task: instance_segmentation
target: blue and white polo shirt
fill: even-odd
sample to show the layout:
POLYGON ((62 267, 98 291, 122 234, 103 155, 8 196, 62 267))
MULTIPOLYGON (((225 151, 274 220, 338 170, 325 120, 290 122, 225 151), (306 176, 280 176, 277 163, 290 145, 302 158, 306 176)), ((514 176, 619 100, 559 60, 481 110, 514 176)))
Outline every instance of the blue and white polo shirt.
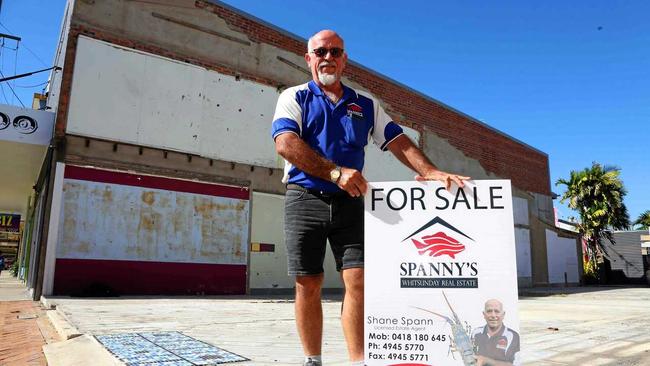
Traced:
MULTIPOLYGON (((313 80, 304 84, 289 88, 281 93, 277 104, 272 126, 272 135, 274 139, 282 133, 294 133, 299 136, 318 153, 340 166, 352 168, 363 172, 365 149, 370 136, 378 147, 385 151, 388 144, 403 133, 403 129, 390 118, 372 95, 348 87, 343 84, 344 94, 335 106, 313 80)), ((303 187, 328 192, 336 192, 341 189, 332 182, 315 177, 305 173, 285 161, 283 182, 297 184, 303 187)))

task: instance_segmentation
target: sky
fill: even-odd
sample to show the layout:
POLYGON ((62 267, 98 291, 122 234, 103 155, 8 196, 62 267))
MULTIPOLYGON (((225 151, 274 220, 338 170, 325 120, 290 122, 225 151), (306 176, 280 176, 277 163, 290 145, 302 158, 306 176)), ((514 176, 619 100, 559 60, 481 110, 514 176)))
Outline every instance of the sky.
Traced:
MULTIPOLYGON (((392 1, 234 0, 225 0, 228 4, 305 39, 324 27, 334 29, 343 36, 350 59, 432 97, 548 154, 553 192, 563 194, 564 188, 554 184, 560 178, 568 178, 571 170, 581 170, 595 162, 620 167, 622 179, 628 191, 625 201, 632 219, 650 208, 650 190, 647 186, 650 175, 650 66, 650 2, 641 0, 548 2, 515 0, 509 1, 392 1)), ((0 12, 0 32, 23 37, 17 52, 11 49, 16 44, 6 41, 2 50, 0 69, 4 75, 27 72, 51 66, 57 44, 65 0, 3 0, 0 12)), ((33 86, 47 81, 47 72, 14 81, 16 92, 25 105, 31 105, 31 95, 44 86, 33 86)), ((20 104, 3 82, 1 103, 20 104)), ((562 219, 578 215, 556 200, 555 204, 562 219)))

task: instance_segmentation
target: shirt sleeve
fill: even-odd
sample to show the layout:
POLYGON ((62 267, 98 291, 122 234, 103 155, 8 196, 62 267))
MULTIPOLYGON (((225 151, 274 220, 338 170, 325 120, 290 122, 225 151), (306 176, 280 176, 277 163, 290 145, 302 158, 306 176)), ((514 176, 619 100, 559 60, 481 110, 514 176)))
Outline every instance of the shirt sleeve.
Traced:
POLYGON ((508 328, 508 331, 511 331, 513 334, 512 344, 508 348, 506 355, 506 359, 511 362, 512 362, 513 366, 521 366, 520 347, 520 337, 517 332, 513 331, 508 328))
POLYGON ((397 123, 393 122, 389 115, 384 110, 381 106, 378 101, 373 99, 375 107, 375 122, 372 133, 372 137, 374 144, 378 146, 382 151, 386 150, 389 143, 399 136, 403 134, 403 130, 397 123))
POLYGON ((302 110, 296 99, 296 94, 292 87, 281 93, 278 99, 272 124, 272 136, 274 140, 279 135, 283 133, 294 133, 300 136, 301 134, 302 110))

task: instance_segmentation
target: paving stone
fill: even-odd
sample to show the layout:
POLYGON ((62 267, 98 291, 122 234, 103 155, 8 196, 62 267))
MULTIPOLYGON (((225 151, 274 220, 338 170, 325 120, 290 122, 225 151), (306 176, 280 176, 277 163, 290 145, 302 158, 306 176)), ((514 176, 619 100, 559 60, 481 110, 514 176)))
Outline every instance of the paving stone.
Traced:
MULTIPOLYGON (((29 362, 39 365, 45 365, 42 355, 41 348, 44 342, 35 323, 31 324, 16 324, 16 322, 24 322, 18 320, 12 316, 7 317, 3 316, 0 321, 0 328, 3 332, 0 336, 0 364, 5 365, 14 364, 18 365, 29 362)), ((0 313, 4 315, 9 308, 13 309, 29 307, 33 304, 18 304, 14 302, 2 302, 0 305, 0 313)))
MULTIPOLYGON (((45 311, 40 308, 40 304, 31 300, 13 301, 0 301, 0 366, 46 365, 45 357, 41 348, 49 341, 58 341, 56 334, 46 320, 45 311)), ((0 286, 0 293, 4 291, 7 283, 17 281, 9 277, 7 272, 3 270, 0 286)))
MULTIPOLYGON (((298 364, 302 358, 293 321, 292 301, 285 299, 227 298, 196 298, 192 299, 166 298, 150 299, 146 298, 118 299, 54 299, 76 324, 81 324, 84 332, 103 332, 108 334, 139 329, 148 331, 181 330, 201 340, 215 344, 254 359, 249 365, 298 364)), ((523 298, 520 303, 520 313, 525 365, 650 365, 650 322, 647 316, 647 306, 650 296, 648 288, 611 289, 542 298, 523 298), (558 327, 559 331, 549 331, 547 327, 558 327)), ((42 310, 32 301, 0 302, 1 324, 4 338, 0 338, 0 365, 45 365, 40 348, 50 336, 38 322, 47 322, 42 310)), ((333 300, 325 303, 325 317, 324 358, 333 366, 345 364, 345 347, 338 322, 340 302, 333 300)), ((3 275, 0 279, 0 293, 5 293, 2 285, 8 279, 3 275)))
MULTIPOLYGON (((57 303, 70 321, 82 332, 92 334, 108 334, 122 332, 144 332, 177 331, 251 359, 251 362, 236 363, 236 365, 300 365, 302 356, 293 316, 293 301, 280 297, 263 297, 142 298, 85 299, 71 298, 49 298, 50 302, 57 303)), ((609 364, 650 365, 650 355, 643 343, 648 344, 650 336, 646 330, 650 328, 647 306, 650 301, 650 288, 571 288, 568 295, 537 297, 525 297, 520 300, 521 335, 524 364, 537 366, 554 365, 605 365, 609 364), (548 327, 556 327, 559 331, 550 331, 548 327), (597 350, 609 348, 606 353, 597 350)), ((340 327, 340 300, 330 296, 323 306, 325 322, 323 356, 329 366, 347 365, 346 348, 340 327)))

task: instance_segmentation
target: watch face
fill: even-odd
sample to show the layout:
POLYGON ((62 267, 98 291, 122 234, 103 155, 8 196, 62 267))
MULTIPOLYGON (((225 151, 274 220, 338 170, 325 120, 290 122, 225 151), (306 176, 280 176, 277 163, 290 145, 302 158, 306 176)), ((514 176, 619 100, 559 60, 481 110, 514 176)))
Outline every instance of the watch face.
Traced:
POLYGON ((331 178, 332 182, 336 182, 339 178, 341 174, 341 173, 339 169, 335 169, 330 172, 330 180, 331 178))

